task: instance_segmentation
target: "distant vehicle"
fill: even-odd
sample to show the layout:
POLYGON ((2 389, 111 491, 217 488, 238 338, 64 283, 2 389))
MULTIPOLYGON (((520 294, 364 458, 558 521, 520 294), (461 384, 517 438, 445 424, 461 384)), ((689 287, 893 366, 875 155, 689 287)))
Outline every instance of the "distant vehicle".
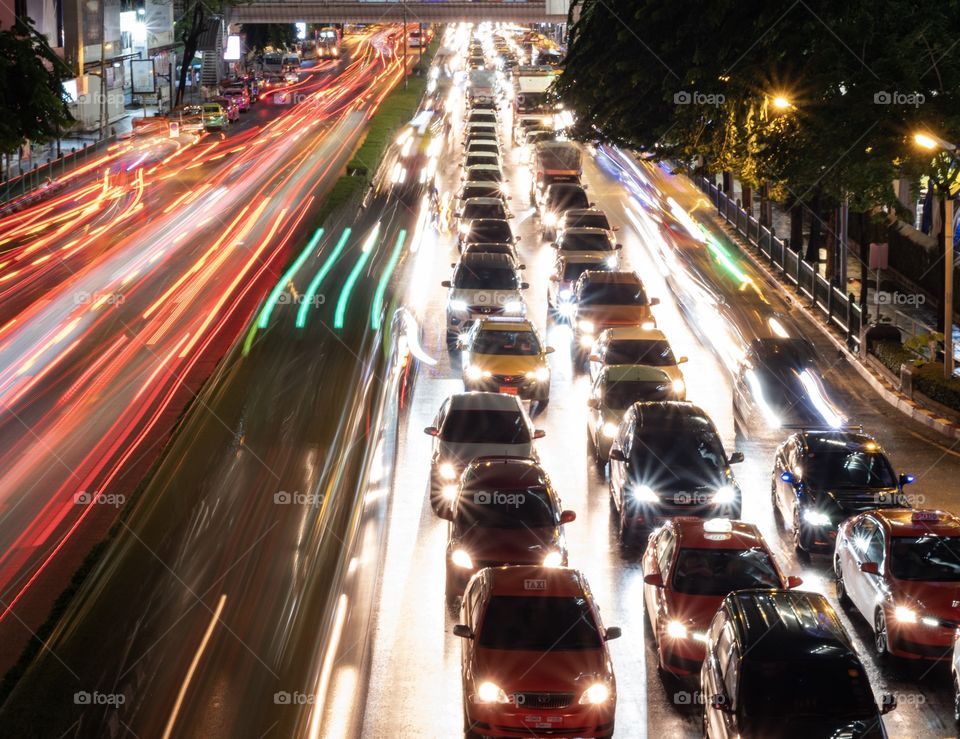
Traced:
POLYGON ((279 52, 265 52, 262 57, 261 68, 265 75, 281 75, 283 71, 284 59, 283 53, 279 52))
POLYGON ((514 99, 514 114, 529 114, 549 111, 550 107, 547 102, 547 90, 556 78, 552 69, 532 71, 524 71, 524 68, 519 68, 516 80, 516 87, 514 99))
POLYGON ((244 112, 250 109, 250 97, 247 89, 243 86, 232 86, 224 88, 221 95, 233 101, 237 107, 239 112, 244 112))
POLYGON ((335 59, 340 57, 340 35, 336 28, 323 28, 318 33, 316 41, 316 53, 318 58, 323 59, 335 59))
POLYGON ((297 53, 287 52, 282 55, 281 65, 283 72, 298 71, 301 66, 301 58, 297 53))
POLYGON ((217 103, 221 105, 227 113, 228 121, 232 122, 240 119, 240 110, 235 100, 225 97, 210 98, 210 102, 217 103))
POLYGON ((418 49, 426 45, 424 35, 420 29, 415 29, 409 32, 407 42, 408 48, 414 49, 418 49))
POLYGON ((496 101, 498 91, 495 73, 484 69, 473 69, 469 75, 469 84, 467 92, 468 102, 472 105, 478 103, 492 103, 496 101))
POLYGON ((227 128, 229 121, 227 111, 218 103, 212 102, 202 103, 202 117, 204 129, 208 131, 213 130, 223 130, 227 128))

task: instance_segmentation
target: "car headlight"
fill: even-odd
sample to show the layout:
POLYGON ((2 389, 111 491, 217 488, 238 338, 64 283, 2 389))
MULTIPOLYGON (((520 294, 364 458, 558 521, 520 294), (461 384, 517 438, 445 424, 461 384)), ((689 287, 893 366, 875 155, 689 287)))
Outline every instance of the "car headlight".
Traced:
POLYGON ((457 489, 457 485, 453 484, 443 486, 441 493, 443 498, 448 501, 452 501, 456 497, 457 489))
POLYGON ((894 611, 894 616, 897 621, 905 623, 916 623, 918 618, 915 610, 904 606, 897 606, 894 611))
POLYGON ((460 234, 464 235, 468 234, 470 230, 470 226, 468 224, 464 223, 459 226, 459 230, 460 234))
POLYGON ((474 565, 468 552, 463 549, 455 549, 451 555, 451 560, 453 564, 461 568, 472 569, 474 565))
POLYGON ((602 434, 605 438, 610 439, 614 439, 618 431, 618 425, 611 422, 605 422, 602 427, 602 434))
POLYGON ((466 378, 470 380, 475 381, 485 378, 491 377, 491 372, 482 370, 478 365, 468 365, 464 371, 466 378))
POLYGON ((447 462, 440 464, 438 471, 441 477, 446 480, 451 481, 456 480, 458 476, 456 469, 451 463, 447 462))
POLYGON ((480 684, 477 690, 476 697, 480 702, 487 703, 508 703, 509 699, 505 692, 497 685, 488 681, 480 684))
POLYGON ((552 212, 547 211, 543 216, 543 224, 549 227, 554 227, 557 223, 557 216, 552 212))
POLYGON ((828 526, 831 524, 830 517, 826 514, 819 511, 811 510, 806 510, 803 514, 803 519, 809 524, 815 526, 828 526))
POLYGON ((535 370, 526 373, 526 377, 537 381, 538 382, 547 382, 550 378, 550 372, 548 368, 544 367, 540 367, 535 370))
POLYGON ((716 490, 713 496, 713 503, 725 504, 734 503, 736 496, 736 492, 734 487, 730 485, 724 485, 716 490))
POLYGON ((666 632, 668 637, 676 639, 685 639, 688 635, 688 629, 684 624, 676 620, 672 620, 667 623, 666 632))
POLYGON ((543 561, 543 566, 548 567, 558 567, 562 565, 562 555, 556 551, 550 551, 545 557, 543 561))
POLYGON ((572 291, 566 288, 564 288, 558 291, 558 300, 562 302, 566 302, 570 300, 572 296, 572 291))
POLYGON ((615 254, 606 258, 605 261, 606 266, 611 268, 615 268, 618 264, 618 258, 615 254))
POLYGON ((449 301, 449 310, 456 312, 464 312, 468 311, 468 303, 464 300, 457 299, 449 301))
POLYGON ((638 486, 634 486, 631 490, 631 494, 634 499, 638 501, 649 502, 659 502, 659 498, 655 492, 648 485, 640 485, 638 486))
POLYGON ((504 303, 503 308, 504 312, 507 313, 518 314, 524 312, 524 305, 523 301, 517 300, 511 300, 504 303))
POLYGON ((595 325, 592 321, 586 320, 580 320, 577 325, 580 331, 584 333, 591 334, 595 331, 595 325))
POLYGON ((595 705, 604 703, 610 698, 610 690, 608 686, 603 683, 594 683, 584 692, 579 701, 580 704, 590 704, 595 705))
POLYGON ((677 394, 683 394, 685 391, 685 383, 683 379, 674 379, 671 384, 673 392, 677 394))

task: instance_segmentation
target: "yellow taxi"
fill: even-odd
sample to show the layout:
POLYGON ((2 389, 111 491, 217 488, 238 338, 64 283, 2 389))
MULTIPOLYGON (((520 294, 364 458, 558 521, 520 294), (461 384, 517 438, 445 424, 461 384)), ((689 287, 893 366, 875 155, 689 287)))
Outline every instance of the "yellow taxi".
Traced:
POLYGON ((491 317, 476 321, 467 334, 461 339, 463 375, 465 390, 495 392, 516 395, 525 400, 537 401, 539 409, 545 407, 549 400, 551 372, 546 357, 555 350, 544 345, 533 323, 528 320, 491 317))

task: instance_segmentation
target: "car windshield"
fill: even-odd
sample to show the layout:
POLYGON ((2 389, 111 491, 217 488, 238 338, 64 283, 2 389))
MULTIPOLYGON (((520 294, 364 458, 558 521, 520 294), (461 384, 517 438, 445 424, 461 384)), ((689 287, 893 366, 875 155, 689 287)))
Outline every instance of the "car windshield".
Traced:
POLYGON ((491 649, 541 652, 579 651, 600 649, 603 643, 598 627, 587 601, 582 597, 493 596, 490 600, 484 615, 478 641, 480 647, 491 649))
POLYGON ((879 452, 855 451, 828 451, 826 452, 811 452, 806 455, 803 472, 803 480, 809 486, 817 489, 870 488, 881 488, 896 487, 897 479, 885 455, 879 452))
POLYGON ((638 284, 622 283, 602 283, 584 285, 580 293, 579 302, 586 305, 647 305, 647 299, 643 286, 638 284))
POLYGON ((463 255, 486 253, 499 254, 504 254, 515 257, 513 248, 510 244, 502 243, 471 243, 465 245, 463 255))
POLYGON ((458 531, 465 532, 476 527, 482 528, 515 529, 556 527, 558 519, 548 492, 543 487, 493 488, 472 487, 463 490, 457 506, 455 522, 458 531))
POLYGON ((506 410, 451 410, 447 416, 439 437, 445 442, 458 443, 499 444, 525 444, 530 442, 529 430, 522 416, 518 411, 506 410))
POLYGON ((511 268, 486 266, 482 267, 476 266, 469 267, 462 265, 457 269, 453 283, 454 287, 459 289, 500 290, 519 290, 519 280, 515 271, 511 268))
POLYGON ((468 123, 491 123, 496 124, 497 120, 496 115, 492 113, 480 112, 472 112, 468 119, 468 123))
POLYGON ((498 168, 483 166, 475 166, 467 169, 467 179, 474 181, 483 181, 498 182, 502 181, 502 173, 498 168))
POLYGON ((465 205, 462 217, 466 219, 485 218, 504 218, 504 209, 501 202, 495 203, 470 203, 465 205))
POLYGON ((684 418, 683 422, 645 427, 637 432, 631 451, 633 475, 656 491, 660 487, 671 490, 678 486, 713 489, 723 477, 726 461, 721 443, 715 431, 704 423, 698 428, 694 427, 684 418))
POLYGON ((668 378, 661 381, 618 381, 608 383, 605 390, 604 403, 610 409, 620 411, 625 410, 637 401, 659 401, 672 399, 672 385, 668 378))
POLYGON ((614 340, 608 344, 603 359, 605 364, 637 364, 651 366, 671 366, 676 365, 676 360, 667 341, 658 339, 630 340, 614 340))
POLYGON ((540 346, 536 335, 529 331, 508 331, 497 330, 493 331, 479 331, 473 341, 471 347, 473 352, 483 354, 502 354, 520 356, 537 356, 540 352, 540 346))
POLYGON ((487 153, 474 152, 467 155, 465 162, 465 165, 469 167, 479 165, 498 165, 498 158, 495 154, 487 153))
POLYGON ((740 707, 745 717, 782 719, 786 717, 804 718, 815 717, 874 718, 877 714, 876 706, 867 676, 862 666, 854 658, 814 658, 786 661, 758 661, 746 659, 741 668, 740 707))
POLYGON ((745 550, 729 549, 704 549, 686 548, 680 550, 674 570, 673 590, 685 594, 711 596, 724 596, 733 591, 756 588, 778 588, 782 585, 770 556, 763 549, 755 548, 745 550))
POLYGON ((461 196, 461 199, 467 200, 466 199, 474 197, 499 197, 501 193, 499 185, 493 184, 495 185, 483 186, 471 186, 463 189, 461 196))
POLYGON ((469 145, 468 154, 469 155, 481 153, 487 153, 496 155, 499 154, 499 147, 494 143, 485 143, 477 142, 469 145))
POLYGON ((549 207, 558 210, 564 210, 572 208, 584 208, 589 207, 589 202, 585 192, 581 187, 571 188, 553 189, 548 196, 549 203, 549 207))
POLYGON ((611 251, 615 248, 606 235, 601 233, 593 234, 574 234, 566 233, 558 244, 561 251, 611 251))
POLYGON ((955 582, 960 581, 960 537, 943 537, 931 535, 917 537, 892 537, 890 560, 891 574, 898 579, 920 581, 934 581, 955 582))
POLYGON ((474 222, 470 224, 470 229, 465 240, 473 242, 499 242, 504 243, 513 241, 513 235, 509 223, 504 220, 493 220, 487 221, 474 222))
POLYGON ((562 279, 567 282, 575 282, 580 276, 584 272, 588 270, 596 270, 602 266, 595 263, 566 263, 564 266, 563 277, 562 279))
POLYGON ((567 213, 565 218, 564 225, 567 228, 599 228, 609 230, 610 226, 608 219, 604 214, 573 214, 567 213))

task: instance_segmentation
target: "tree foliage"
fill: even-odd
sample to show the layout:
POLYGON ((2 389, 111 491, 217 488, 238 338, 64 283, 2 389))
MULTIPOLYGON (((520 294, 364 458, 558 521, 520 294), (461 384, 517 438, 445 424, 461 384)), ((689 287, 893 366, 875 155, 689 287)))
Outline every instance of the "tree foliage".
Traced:
POLYGON ((0 152, 13 153, 26 141, 43 142, 55 139, 74 122, 66 103, 63 81, 75 75, 54 52, 43 35, 37 32, 31 20, 25 18, 17 21, 12 28, 0 30, 0 109, 5 113, 0 118, 0 152))
POLYGON ((277 49, 290 49, 296 44, 296 32, 293 24, 244 24, 242 29, 245 35, 247 47, 252 50, 263 52, 268 46, 277 49))
POLYGON ((576 0, 564 73, 555 87, 564 102, 578 111, 578 136, 606 140, 650 152, 653 156, 697 163, 710 171, 731 171, 749 185, 771 183, 774 193, 788 202, 808 202, 821 195, 835 201, 848 193, 855 208, 895 200, 891 182, 900 175, 913 176, 929 168, 929 156, 912 146, 911 132, 926 127, 948 139, 960 136, 960 50, 953 30, 960 27, 960 4, 915 0, 851 0, 841 3, 824 0, 772 3, 761 0, 719 0, 696 7, 662 0, 576 0), (777 95, 790 101, 788 108, 773 104, 777 95))

